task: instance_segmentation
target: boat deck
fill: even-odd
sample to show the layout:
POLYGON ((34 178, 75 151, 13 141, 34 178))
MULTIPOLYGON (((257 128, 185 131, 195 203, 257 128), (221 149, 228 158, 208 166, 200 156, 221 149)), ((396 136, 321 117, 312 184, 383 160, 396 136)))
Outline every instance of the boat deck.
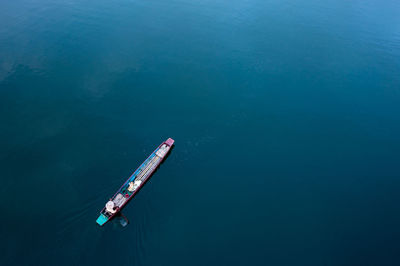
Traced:
POLYGON ((160 164, 168 153, 174 143, 174 139, 168 139, 153 152, 140 166, 128 179, 117 192, 110 200, 102 210, 97 220, 98 225, 102 225, 112 218, 116 213, 120 211, 123 207, 134 195, 147 180, 155 171, 160 164))
MULTIPOLYGON (((132 191, 129 190, 129 183, 136 182, 140 181, 140 183, 145 182, 148 178, 160 164, 163 158, 158 155, 165 155, 163 154, 153 153, 129 179, 111 200, 113 201, 116 207, 122 207, 129 198, 136 192, 137 188, 132 191)), ((109 212, 105 208, 102 214, 108 217, 110 217, 114 214, 109 212)), ((158 148, 157 152, 160 150, 158 148)))

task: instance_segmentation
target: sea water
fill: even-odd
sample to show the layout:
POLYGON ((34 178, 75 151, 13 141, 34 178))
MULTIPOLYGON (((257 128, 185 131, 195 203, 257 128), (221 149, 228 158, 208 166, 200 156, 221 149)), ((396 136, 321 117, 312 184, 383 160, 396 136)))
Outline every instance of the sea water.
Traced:
POLYGON ((325 1, 251 0, 86 0, 16 0, 0 2, 0 211, 0 265, 307 265, 400 265, 400 15, 400 1, 364 1, 330 0, 325 1), (95 221, 104 204, 158 145, 169 137, 174 138, 176 146, 157 172, 123 211, 130 223, 123 227, 118 219, 99 228, 95 221))

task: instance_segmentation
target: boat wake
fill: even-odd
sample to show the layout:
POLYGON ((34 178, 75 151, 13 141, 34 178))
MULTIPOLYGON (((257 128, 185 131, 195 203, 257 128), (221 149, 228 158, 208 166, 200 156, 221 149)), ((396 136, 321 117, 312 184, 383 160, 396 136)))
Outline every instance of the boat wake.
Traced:
POLYGON ((129 224, 129 220, 121 213, 118 213, 114 219, 116 220, 116 224, 117 224, 123 228, 125 227, 129 224))

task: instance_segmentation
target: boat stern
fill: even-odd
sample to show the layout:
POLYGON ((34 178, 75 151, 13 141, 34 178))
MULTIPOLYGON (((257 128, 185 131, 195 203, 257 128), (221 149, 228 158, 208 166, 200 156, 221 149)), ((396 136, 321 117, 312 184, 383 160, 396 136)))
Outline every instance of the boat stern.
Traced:
POLYGON ((96 221, 96 223, 100 225, 101 226, 105 224, 108 220, 108 217, 104 216, 106 215, 100 214, 96 221))

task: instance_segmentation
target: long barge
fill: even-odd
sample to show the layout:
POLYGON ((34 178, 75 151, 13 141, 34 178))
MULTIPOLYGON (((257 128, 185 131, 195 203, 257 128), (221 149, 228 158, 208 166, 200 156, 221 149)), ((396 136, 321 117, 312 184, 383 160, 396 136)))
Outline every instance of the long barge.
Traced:
POLYGON ((151 176, 157 168, 166 157, 168 153, 174 144, 174 139, 169 138, 161 144, 139 167, 128 179, 109 201, 107 202, 105 206, 101 211, 99 216, 96 221, 97 225, 103 226, 107 222, 113 218, 129 201, 141 188, 151 176))

